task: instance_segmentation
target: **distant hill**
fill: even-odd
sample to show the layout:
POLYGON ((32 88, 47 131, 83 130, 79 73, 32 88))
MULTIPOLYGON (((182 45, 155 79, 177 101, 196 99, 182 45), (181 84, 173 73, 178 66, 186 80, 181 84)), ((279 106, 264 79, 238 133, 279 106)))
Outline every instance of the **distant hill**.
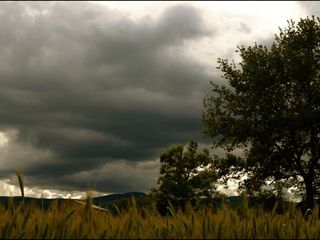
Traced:
MULTIPOLYGON (((92 198, 92 201, 95 205, 103 207, 116 201, 125 199, 129 199, 132 197, 138 198, 139 197, 146 196, 146 194, 141 192, 126 192, 128 193, 118 194, 111 194, 103 196, 97 197, 92 198)), ((32 203, 40 207, 43 207, 43 209, 48 209, 53 202, 56 201, 58 205, 62 204, 68 201, 70 199, 57 198, 49 199, 43 198, 39 198, 25 197, 24 200, 26 204, 32 203)), ((0 204, 5 205, 6 207, 9 202, 10 197, 4 196, 0 196, 0 204)), ((14 196, 16 197, 11 197, 12 200, 15 205, 20 203, 22 199, 22 197, 18 196, 14 196)))
MULTIPOLYGON (((48 209, 53 202, 56 201, 58 204, 59 205, 67 201, 68 199, 57 198, 53 199, 48 199, 42 198, 44 199, 39 198, 25 197, 24 200, 25 203, 28 204, 32 203, 40 207, 40 208, 43 207, 43 209, 48 209)), ((7 206, 9 203, 9 199, 11 198, 14 204, 15 205, 19 204, 22 200, 22 197, 16 196, 14 197, 0 196, 0 204, 4 205, 2 206, 7 206)))
MULTIPOLYGON (((141 206, 150 205, 150 203, 147 197, 148 195, 144 193, 140 192, 129 192, 121 194, 111 194, 103 196, 97 197, 92 198, 93 204, 99 207, 111 210, 114 208, 114 204, 121 208, 128 206, 128 201, 131 197, 135 197, 137 201, 137 206, 141 206)), ((46 199, 26 197, 25 196, 24 200, 26 204, 32 203, 45 210, 49 208, 53 202, 57 202, 58 205, 66 203, 69 199, 56 198, 54 199, 46 199)), ((242 204, 243 200, 241 196, 229 196, 224 199, 224 202, 228 204, 229 206, 234 207, 240 206, 242 204)), ((4 196, 0 196, 0 204, 6 206, 8 205, 10 197, 4 196)), ((11 197, 11 199, 15 205, 19 204, 23 198, 19 197, 11 197)), ((272 209, 274 205, 274 200, 271 199, 265 202, 267 202, 266 208, 272 209)), ((215 199, 215 205, 218 209, 222 203, 222 199, 215 199)), ((293 204, 295 205, 303 210, 304 202, 293 204)), ((253 206, 254 202, 253 199, 249 199, 249 205, 253 206)), ((284 201, 282 202, 287 205, 290 202, 284 201)))
POLYGON ((102 207, 104 207, 112 203, 120 200, 129 199, 132 197, 139 198, 139 197, 148 196, 144 193, 140 192, 126 192, 128 193, 118 194, 111 194, 103 196, 93 198, 92 200, 95 205, 102 207))
POLYGON ((229 196, 227 199, 227 201, 230 205, 231 206, 233 207, 238 205, 242 204, 242 197, 240 196, 229 196))

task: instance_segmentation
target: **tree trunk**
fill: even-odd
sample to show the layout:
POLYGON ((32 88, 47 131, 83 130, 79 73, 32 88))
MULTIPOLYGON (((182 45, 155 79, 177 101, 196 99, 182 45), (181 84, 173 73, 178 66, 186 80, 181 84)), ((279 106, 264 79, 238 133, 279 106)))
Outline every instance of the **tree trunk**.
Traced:
POLYGON ((308 178, 306 179, 304 179, 305 184, 306 188, 306 209, 310 208, 312 210, 314 206, 314 196, 313 181, 308 178))

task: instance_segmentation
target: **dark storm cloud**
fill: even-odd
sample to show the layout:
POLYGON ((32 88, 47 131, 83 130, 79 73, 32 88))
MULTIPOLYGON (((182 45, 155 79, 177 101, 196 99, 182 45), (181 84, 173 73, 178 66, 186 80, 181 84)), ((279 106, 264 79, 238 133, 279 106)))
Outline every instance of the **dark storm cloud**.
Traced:
POLYGON ((157 172, 157 167, 147 171, 149 177, 142 177, 144 172, 139 163, 148 160, 155 160, 161 151, 173 143, 186 143, 190 138, 200 138, 202 99, 212 77, 207 74, 206 67, 181 54, 186 41, 190 41, 213 35, 203 25, 200 11, 187 5, 179 5, 166 9, 157 21, 147 17, 134 21, 120 12, 88 3, 80 2, 50 3, 22 2, 6 3, 2 2, 0 8, 0 131, 17 131, 6 153, 0 171, 0 176, 5 177, 17 168, 23 169, 31 184, 60 185, 81 188, 88 181, 95 181, 99 191, 134 190, 145 190, 157 172), (108 177, 98 177, 94 174, 84 175, 84 170, 93 173, 101 168, 108 177), (28 160, 23 157, 28 152, 28 160), (69 176, 78 176, 76 180, 69 176))

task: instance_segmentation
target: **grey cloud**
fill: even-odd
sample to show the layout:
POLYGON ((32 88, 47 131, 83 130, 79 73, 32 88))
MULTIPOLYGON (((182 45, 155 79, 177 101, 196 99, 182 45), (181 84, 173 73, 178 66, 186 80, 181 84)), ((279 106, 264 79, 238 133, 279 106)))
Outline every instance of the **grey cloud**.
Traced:
POLYGON ((150 188, 155 185, 159 166, 158 162, 151 163, 147 163, 150 167, 145 167, 138 164, 133 165, 120 160, 116 162, 107 164, 98 169, 91 171, 85 171, 79 172, 73 175, 67 176, 62 180, 67 181, 79 186, 79 188, 83 188, 84 181, 79 183, 78 179, 84 179, 90 184, 94 186, 98 189, 102 188, 108 185, 109 190, 114 192, 118 191, 122 192, 127 191, 136 191, 137 188, 145 192, 149 192, 150 188))
POLYGON ((95 33, 101 36, 101 38, 92 39, 94 45, 93 50, 93 60, 105 62, 111 62, 115 64, 119 62, 123 63, 135 61, 140 58, 149 60, 153 55, 167 47, 181 44, 185 40, 187 40, 210 35, 213 32, 203 27, 200 12, 189 6, 182 5, 178 6, 172 7, 165 11, 157 22, 153 22, 147 18, 140 22, 134 22, 127 19, 120 19, 117 21, 113 21, 106 26, 100 26, 94 28, 95 33), (110 29, 118 29, 115 31, 110 31, 110 29))
POLYGON ((196 37, 205 36, 212 33, 203 27, 202 23, 202 19, 199 11, 193 7, 187 6, 177 6, 168 9, 165 11, 159 23, 159 28, 160 30, 156 37, 160 37, 165 38, 160 42, 172 44, 172 42, 180 41, 186 39, 192 39, 196 37))
POLYGON ((252 31, 250 27, 249 27, 244 23, 240 23, 240 29, 239 30, 244 32, 247 33, 251 33, 251 31, 252 31))
POLYGON ((143 19, 135 21, 114 10, 103 9, 91 3, 81 2, 33 3, 15 2, 13 3, 0 3, 0 32, 0 130, 14 129, 19 133, 4 157, 0 159, 1 164, 11 161, 7 168, 0 169, 0 176, 5 177, 10 172, 19 167, 23 168, 30 184, 36 185, 40 182, 53 186, 81 188, 90 179, 96 178, 95 174, 85 175, 75 181, 66 177, 70 175, 79 176, 85 171, 94 172, 103 166, 109 177, 95 179, 99 191, 134 190, 146 189, 147 184, 141 176, 146 172, 151 180, 158 170, 145 168, 138 164, 147 160, 156 161, 160 149, 164 149, 172 143, 185 143, 192 138, 200 138, 202 99, 212 77, 206 72, 206 67, 182 54, 184 42, 210 36, 214 34, 203 25, 200 11, 187 5, 179 5, 166 9, 158 20, 143 19), (28 149, 28 160, 24 160, 15 149, 28 149), (110 172, 109 167, 117 173, 110 172))
POLYGON ((298 1, 301 7, 305 8, 310 15, 308 16, 315 15, 317 17, 319 17, 320 15, 320 4, 316 1, 298 1))

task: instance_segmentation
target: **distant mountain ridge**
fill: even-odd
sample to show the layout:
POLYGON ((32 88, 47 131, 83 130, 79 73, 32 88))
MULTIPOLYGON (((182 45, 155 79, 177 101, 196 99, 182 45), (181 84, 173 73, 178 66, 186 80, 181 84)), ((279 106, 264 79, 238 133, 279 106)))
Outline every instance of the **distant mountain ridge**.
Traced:
MULTIPOLYGON (((148 195, 142 192, 128 192, 126 193, 119 193, 106 195, 92 198, 92 203, 98 206, 103 206, 112 202, 125 199, 130 199, 131 197, 135 197, 135 198, 147 196, 148 195)), ((32 202, 39 206, 43 205, 44 208, 48 208, 53 201, 57 201, 58 205, 64 202, 69 200, 70 199, 62 198, 51 198, 53 199, 42 198, 24 197, 25 204, 26 203, 30 203, 32 202)), ((0 196, 0 204, 7 204, 9 199, 11 198, 14 204, 17 204, 21 202, 22 198, 21 196, 15 196, 11 197, 5 196, 0 196)), ((226 202, 233 206, 237 205, 242 203, 242 199, 241 196, 230 196, 226 198, 226 202)), ((83 200, 81 199, 76 199, 79 200, 83 200)))
MULTIPOLYGON (((92 198, 92 203, 97 206, 104 208, 108 208, 118 201, 128 199, 132 197, 138 198, 147 196, 147 194, 140 192, 128 192, 126 193, 119 193, 96 197, 92 198)), ((57 202, 58 205, 65 203, 70 199, 60 198, 54 198, 50 199, 42 198, 24 197, 24 203, 28 204, 32 203, 41 208, 47 210, 53 202, 57 202)), ((0 204, 7 206, 11 197, 12 202, 16 205, 20 203, 23 197, 19 196, 9 197, 5 196, 0 196, 0 204)), ((230 203, 230 206, 235 206, 241 204, 242 200, 241 196, 231 196, 226 198, 226 203, 230 203)), ((220 201, 216 202, 217 206, 221 205, 220 201)), ((75 200, 80 201, 84 199, 77 199, 75 200)))
POLYGON ((133 197, 137 198, 139 197, 148 196, 144 193, 140 192, 126 192, 128 193, 118 194, 111 194, 103 196, 96 197, 92 199, 93 203, 94 204, 100 206, 105 204, 108 203, 115 201, 121 200, 123 199, 127 199, 133 197))
MULTIPOLYGON (((140 192, 128 192, 126 193, 119 193, 106 195, 92 198, 92 203, 98 207, 110 210, 115 202, 118 207, 120 203, 124 204, 122 200, 129 200, 132 196, 143 201, 143 197, 147 197, 148 195, 144 193, 140 192)), ((43 198, 39 198, 25 197, 23 201, 27 204, 32 203, 42 209, 46 210, 50 207, 53 202, 55 202, 59 205, 66 203, 71 199, 58 198, 48 199, 43 198)), ((240 196, 229 196, 224 198, 224 200, 220 199, 215 199, 214 203, 217 208, 220 208, 224 201, 228 206, 235 207, 240 206, 243 202, 243 198, 240 196)), ((22 200, 21 196, 10 197, 4 196, 0 196, 0 204, 6 206, 9 204, 9 200, 12 200, 15 205, 19 204, 22 200)), ((297 206, 303 210, 304 209, 304 205, 303 201, 299 203, 293 203, 297 206)), ((270 200, 266 201, 270 203, 269 208, 273 209, 274 200, 270 200)), ((84 199, 73 199, 78 203, 85 200, 84 199)), ((285 203, 290 203, 287 201, 282 201, 285 203)))
MULTIPOLYGON (((92 198, 92 203, 98 206, 103 206, 112 202, 124 199, 128 199, 132 197, 138 198, 139 197, 148 196, 144 193, 140 192, 126 192, 128 193, 111 194, 92 198)), ((53 202, 56 201, 58 205, 62 204, 68 201, 69 201, 69 199, 61 198, 51 198, 53 199, 42 198, 24 197, 24 202, 28 204, 32 203, 44 209, 48 209, 53 202)), ((5 205, 5 206, 9 203, 9 199, 11 199, 15 205, 20 203, 22 201, 22 197, 20 196, 9 197, 7 196, 0 196, 0 204, 5 205)))

